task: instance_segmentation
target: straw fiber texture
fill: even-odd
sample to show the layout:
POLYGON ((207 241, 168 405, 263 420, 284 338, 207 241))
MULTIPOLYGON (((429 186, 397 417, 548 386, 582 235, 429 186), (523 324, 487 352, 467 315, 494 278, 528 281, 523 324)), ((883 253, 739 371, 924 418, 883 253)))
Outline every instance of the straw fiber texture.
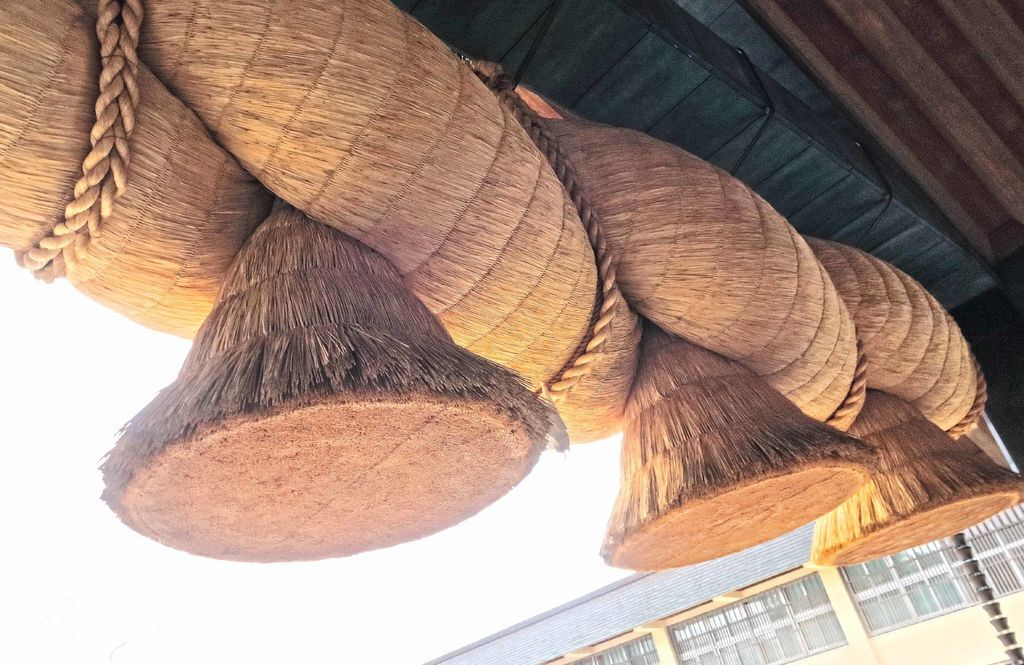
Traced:
MULTIPOLYGON (((190 338, 211 308, 226 270, 247 236, 269 210, 270 196, 222 149, 212 141, 195 115, 168 92, 144 66, 139 72, 141 102, 137 112, 127 190, 103 224, 100 235, 90 242, 87 255, 66 265, 68 279, 88 296, 148 327, 190 338)), ((64 207, 71 199, 89 144, 96 95, 99 54, 93 18, 67 0, 48 0, 44 3, 3 3, 0 7, 0 167, 0 244, 24 253, 64 220, 64 207)))
POLYGON ((845 501, 864 481, 875 458, 869 446, 801 413, 796 407, 738 363, 649 326, 645 329, 638 376, 627 411, 622 453, 622 485, 609 525, 603 556, 611 565, 652 571, 717 558, 767 540, 813 520, 845 501))
MULTIPOLYGON (((601 353, 595 362, 590 363, 591 371, 581 378, 564 400, 557 403, 557 409, 567 428, 571 442, 577 444, 597 441, 622 432, 624 414, 634 380, 640 351, 641 323, 639 318, 630 308, 626 301, 620 297, 616 302, 612 311, 614 316, 607 339, 601 353)), ((581 345, 576 355, 582 354, 584 350, 581 345)), ((595 319, 598 312, 595 308, 595 319)))
POLYGON ((847 431, 861 411, 866 397, 867 387, 867 373, 868 365, 866 355, 863 350, 863 346, 858 339, 857 346, 857 363, 852 383, 848 393, 842 404, 838 406, 834 413, 824 422, 828 425, 841 431, 847 431))
POLYGON ((132 420, 103 466, 107 501, 131 527, 177 548, 220 558, 265 561, 339 556, 421 537, 468 517, 505 493, 532 468, 550 433, 564 449, 564 431, 553 409, 511 372, 454 345, 440 323, 408 290, 393 267, 377 253, 283 205, 254 234, 229 273, 216 306, 200 332, 177 380, 132 420))
POLYGON ((916 281, 890 264, 855 248, 823 240, 809 239, 810 245, 828 272, 853 318, 868 361, 868 387, 884 391, 911 403, 930 420, 945 431, 956 426, 972 411, 978 391, 978 378, 973 357, 958 326, 937 301, 916 281))
POLYGON ((581 443, 605 438, 620 432, 623 415, 636 370, 641 330, 639 318, 624 299, 618 287, 616 273, 618 258, 608 247, 603 224, 588 195, 579 184, 574 165, 561 148, 556 138, 542 125, 541 118, 521 96, 522 92, 497 64, 485 61, 470 61, 470 66, 512 113, 547 160, 576 208, 595 255, 599 282, 598 303, 593 313, 588 336, 555 380, 548 383, 545 394, 556 404, 574 443, 581 443))
POLYGON ((878 448, 880 467, 854 496, 816 523, 812 557, 818 564, 845 565, 870 560, 954 534, 1018 503, 1021 497, 1021 480, 1017 475, 998 465, 967 438, 954 440, 928 420, 912 405, 894 396, 870 389, 863 411, 849 432, 878 448))
POLYGON ((139 99, 139 67, 137 51, 140 28, 143 15, 142 0, 97 0, 96 34, 100 47, 100 69, 95 109, 96 119, 90 131, 90 151, 82 160, 82 176, 75 182, 74 197, 65 207, 64 220, 27 252, 18 252, 16 256, 20 264, 42 279, 51 281, 58 276, 65 276, 63 270, 67 263, 86 253, 91 239, 100 234, 102 224, 112 213, 114 203, 126 190, 131 153, 130 147, 139 99), (63 255, 64 261, 53 263, 58 255, 63 255))
POLYGON ((974 400, 970 409, 964 417, 955 425, 946 432, 955 439, 969 434, 978 429, 982 422, 988 395, 987 382, 979 362, 974 357, 974 366, 976 378, 976 384, 974 400))
POLYGON ((576 212, 546 161, 510 113, 441 41, 386 0, 340 0, 332 3, 297 0, 164 0, 148 5, 141 51, 144 60, 204 121, 218 139, 267 187, 299 209, 380 251, 398 268, 408 285, 442 321, 459 345, 522 373, 535 388, 555 376, 586 335, 597 287, 594 257, 576 212))
POLYGON ((857 360, 854 326, 827 276, 797 232, 762 199, 735 178, 676 147, 634 131, 575 120, 545 120, 545 124, 571 159, 589 199, 602 218, 608 245, 619 260, 617 275, 623 293, 638 312, 667 330, 744 364, 813 417, 822 421, 830 417, 850 391, 857 360))

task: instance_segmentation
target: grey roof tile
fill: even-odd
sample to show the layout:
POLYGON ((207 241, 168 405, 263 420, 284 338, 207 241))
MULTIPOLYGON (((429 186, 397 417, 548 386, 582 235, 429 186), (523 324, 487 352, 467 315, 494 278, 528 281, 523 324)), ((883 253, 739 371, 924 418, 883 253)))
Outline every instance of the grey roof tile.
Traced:
POLYGON ((809 525, 769 542, 720 559, 664 572, 634 575, 541 614, 430 662, 425 665, 535 665, 632 630, 636 626, 661 619, 731 591, 742 588, 799 567, 807 561, 813 527, 809 525))

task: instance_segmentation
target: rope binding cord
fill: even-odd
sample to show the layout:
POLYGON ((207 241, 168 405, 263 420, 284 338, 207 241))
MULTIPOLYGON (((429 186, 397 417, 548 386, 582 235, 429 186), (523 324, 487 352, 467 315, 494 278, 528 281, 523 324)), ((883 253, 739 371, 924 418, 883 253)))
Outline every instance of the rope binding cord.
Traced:
POLYGON ((845 399, 825 422, 831 426, 844 429, 851 424, 854 416, 862 409, 866 398, 867 384, 867 372, 868 366, 867 359, 861 340, 857 339, 857 361, 852 382, 848 393, 845 399))
POLYGON ((961 421, 948 430, 948 434, 953 438, 957 438, 966 434, 972 430, 980 418, 984 411, 987 400, 987 382, 981 367, 976 358, 974 363, 977 378, 976 391, 974 401, 970 409, 961 420, 961 421))
POLYGON ((63 221, 59 223, 31 249, 17 254, 18 263, 33 272, 35 276, 48 282, 65 274, 68 260, 85 256, 91 239, 100 236, 102 224, 112 213, 115 201, 126 190, 130 160, 130 140, 135 128, 135 114, 139 101, 137 48, 143 15, 142 0, 98 0, 96 32, 99 43, 101 67, 98 81, 99 90, 95 105, 95 121, 90 132, 91 149, 82 162, 82 175, 75 184, 73 198, 65 208, 63 221))
POLYGON ((502 72, 500 65, 482 61, 466 60, 470 67, 512 113, 548 161, 578 212, 595 255, 600 286, 598 314, 582 352, 570 360, 541 391, 555 403, 565 401, 574 387, 593 370, 594 365, 601 358, 604 347, 611 334, 616 306, 622 297, 617 284, 614 258, 608 247, 598 215, 589 202, 578 182, 570 161, 560 149, 557 140, 541 124, 538 117, 516 94, 514 81, 502 72))

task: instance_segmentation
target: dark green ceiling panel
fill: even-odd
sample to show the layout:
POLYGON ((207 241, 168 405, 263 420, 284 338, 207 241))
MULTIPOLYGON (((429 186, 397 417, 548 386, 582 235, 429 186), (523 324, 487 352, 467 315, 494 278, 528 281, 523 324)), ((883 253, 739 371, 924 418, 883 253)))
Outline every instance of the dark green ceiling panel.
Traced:
MULTIPOLYGON (((942 255, 941 239, 933 235, 930 240, 925 237, 925 232, 918 231, 913 235, 920 236, 915 244, 909 246, 914 247, 911 251, 896 250, 879 252, 879 257, 891 262, 898 256, 900 260, 902 269, 909 274, 920 274, 942 255)), ((922 279, 921 283, 929 287, 928 280, 922 279)), ((934 279, 930 285, 934 288, 934 279)))
MULTIPOLYGON (((909 247, 914 247, 925 238, 940 240, 942 236, 925 226, 917 223, 917 217, 905 207, 895 202, 885 210, 885 214, 879 216, 878 221, 866 229, 862 235, 856 238, 856 244, 876 255, 891 261, 890 257, 897 258, 909 247)), ((926 281, 923 274, 919 281, 926 281)))
POLYGON ((872 212, 879 212, 883 204, 881 196, 870 188, 865 186, 861 174, 852 171, 831 187, 805 203, 803 207, 790 214, 788 219, 800 232, 827 237, 834 237, 844 228, 872 212))
MULTIPOLYGON (((950 309, 996 284, 987 267, 948 232, 949 225, 913 187, 896 178, 888 184, 872 159, 851 137, 827 123, 790 92, 670 0, 405 0, 398 2, 461 53, 502 62, 507 72, 516 73, 538 35, 549 7, 560 6, 523 76, 524 83, 564 108, 589 119, 642 130, 711 161, 746 181, 805 234, 838 239, 874 252, 916 277, 950 309), (769 107, 775 110, 770 122, 759 132, 769 107), (894 199, 886 206, 888 191, 894 192, 894 199)), ((740 35, 750 30, 727 12, 713 17, 740 35)), ((759 62, 775 62, 771 44, 753 44, 759 62)), ((716 2, 687 0, 695 11, 714 13, 716 2)))
POLYGON ((992 277, 987 273, 981 273, 972 266, 966 263, 961 263, 954 270, 949 272, 940 279, 932 283, 929 289, 938 300, 944 303, 956 299, 959 294, 964 292, 981 294, 991 289, 992 277))
POLYGON ((740 102, 733 98, 731 86, 712 76, 687 95, 647 130, 650 135, 685 147, 695 155, 707 159, 744 130, 752 121, 761 116, 761 110, 755 105, 745 100, 740 102))
MULTIPOLYGON (((893 220, 901 218, 906 212, 896 201, 888 202, 883 198, 869 210, 844 224, 841 228, 829 236, 834 240, 859 247, 865 250, 872 250, 880 246, 892 237, 889 233, 894 224, 899 225, 893 220)), ((905 229, 899 229, 898 233, 905 232, 905 229)))
MULTIPOLYGON (((594 3, 583 0, 569 0, 564 3, 550 27, 549 35, 574 34, 575 38, 570 42, 548 37, 541 43, 529 68, 529 72, 533 86, 539 93, 555 98, 570 107, 612 67, 643 39, 647 31, 644 22, 626 13, 613 4, 605 2, 594 3)), ((516 71, 535 37, 540 22, 501 60, 509 71, 516 71)))
POLYGON ((657 35, 647 34, 617 62, 572 106, 572 110, 582 116, 597 121, 645 131, 655 124, 701 84, 711 77, 712 73, 688 56, 670 46, 657 35), (634 74, 641 67, 645 72, 645 76, 639 77, 634 74), (645 104, 637 104, 638 100, 646 100, 645 104))
POLYGON ((750 184, 784 216, 789 216, 803 207, 837 183, 849 172, 850 166, 839 161, 826 152, 815 150, 813 144, 809 145, 778 169, 763 179, 750 184))
POLYGON ((461 0, 456 3, 446 0, 407 0, 396 4, 407 11, 411 11, 422 22, 433 30, 440 38, 466 52, 493 61, 501 60, 530 29, 551 4, 551 0, 515 0, 515 11, 509 12, 503 3, 486 0, 461 0), (458 11, 452 12, 452 5, 458 4, 458 11))
POLYGON ((791 131, 786 125, 770 120, 762 113, 728 143, 720 148, 710 159, 713 163, 735 175, 746 182, 759 182, 775 172, 805 149, 807 142, 802 136, 791 131), (759 159, 749 159, 750 155, 756 148, 763 157, 759 159))

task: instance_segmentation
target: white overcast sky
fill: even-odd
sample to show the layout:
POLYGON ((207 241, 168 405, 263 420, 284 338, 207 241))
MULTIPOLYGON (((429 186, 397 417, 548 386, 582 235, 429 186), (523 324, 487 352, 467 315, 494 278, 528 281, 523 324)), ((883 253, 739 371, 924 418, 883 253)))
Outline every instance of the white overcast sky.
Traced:
POLYGON ((604 565, 597 553, 618 481, 618 444, 612 441, 578 447, 566 456, 546 453, 532 474, 508 496, 464 524, 421 541, 344 559, 307 563, 259 565, 217 561, 184 554, 143 538, 119 523, 100 500, 99 458, 112 446, 118 428, 175 376, 189 346, 186 341, 150 331, 92 302, 65 282, 45 286, 17 267, 9 251, 0 250, 0 349, 0 441, 3 445, 0 485, 0 663, 90 665, 94 663, 161 665, 320 663, 418 664, 627 575, 604 565))

